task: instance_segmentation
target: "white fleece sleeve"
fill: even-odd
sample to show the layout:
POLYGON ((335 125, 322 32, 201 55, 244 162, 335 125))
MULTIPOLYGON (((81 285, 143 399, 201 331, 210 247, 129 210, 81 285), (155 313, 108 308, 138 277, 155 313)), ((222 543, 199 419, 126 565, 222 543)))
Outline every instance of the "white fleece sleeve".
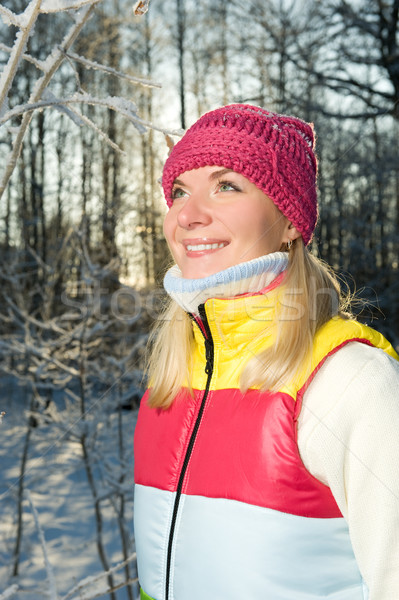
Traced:
POLYGON ((358 342, 352 342, 328 358, 315 377, 305 395, 298 425, 298 446, 304 464, 313 475, 330 487, 340 509, 348 523, 353 549, 362 575, 369 589, 369 600, 399 600, 399 362, 386 355, 383 351, 358 342))

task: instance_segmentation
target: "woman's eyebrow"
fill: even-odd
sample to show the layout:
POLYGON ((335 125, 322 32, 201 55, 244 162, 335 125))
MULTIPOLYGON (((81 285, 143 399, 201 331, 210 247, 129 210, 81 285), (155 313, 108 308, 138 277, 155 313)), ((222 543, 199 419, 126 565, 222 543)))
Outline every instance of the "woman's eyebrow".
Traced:
POLYGON ((234 172, 232 171, 234 170, 225 168, 220 170, 212 172, 209 177, 209 181, 210 179, 211 181, 217 179, 226 174, 229 173, 234 172))
MULTIPOLYGON (((209 180, 213 181, 228 173, 234 172, 232 169, 224 168, 217 171, 212 172, 209 176, 209 180)), ((187 185, 180 179, 176 178, 173 183, 173 185, 187 185)))

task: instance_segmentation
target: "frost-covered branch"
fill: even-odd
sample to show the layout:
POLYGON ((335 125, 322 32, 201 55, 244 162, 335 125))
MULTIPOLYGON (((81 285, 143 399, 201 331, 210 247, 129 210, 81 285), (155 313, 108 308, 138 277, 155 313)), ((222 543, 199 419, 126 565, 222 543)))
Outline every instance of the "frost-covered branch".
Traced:
MULTIPOLYGON (((108 587, 101 590, 89 596, 85 596, 85 600, 94 600, 103 597, 107 594, 112 594, 120 589, 122 589, 129 585, 133 584, 137 584, 139 578, 131 578, 130 580, 124 581, 119 584, 108 587)), ((82 600, 82 596, 80 594, 79 596, 75 596, 72 600, 82 600)))
POLYGON ((0 16, 3 20, 4 23, 8 26, 13 25, 19 28, 21 27, 21 22, 19 16, 14 13, 6 7, 1 4, 0 5, 0 16))
POLYGON ((69 53, 65 53, 66 57, 67 57, 83 65, 88 69, 99 70, 106 73, 116 76, 119 78, 127 80, 127 81, 149 87, 162 88, 161 84, 145 79, 132 76, 107 66, 94 61, 89 60, 72 52, 67 52, 69 53))
POLYGON ((0 595, 0 600, 11 600, 19 590, 18 584, 14 584, 9 587, 1 594, 0 595))
POLYGON ((24 11, 21 16, 14 15, 11 11, 3 12, 5 7, 0 7, 3 19, 6 13, 7 18, 11 20, 9 24, 13 24, 20 28, 19 32, 16 35, 14 44, 8 61, 0 76, 0 117, 4 114, 7 108, 7 102, 8 94, 15 76, 19 63, 23 55, 29 38, 32 32, 35 23, 40 13, 41 0, 33 0, 24 11), (27 24, 22 25, 24 19, 27 24))
MULTIPOLYGON (((15 340, 13 347, 13 350, 21 355, 26 355, 27 353, 32 357, 36 357, 42 360, 47 364, 56 367, 62 371, 74 377, 79 376, 79 371, 62 362, 58 359, 51 355, 50 349, 46 348, 39 348, 33 343, 24 342, 24 343, 15 340)), ((0 351, 9 350, 9 345, 1 340, 0 343, 0 351)))
MULTIPOLYGON (((70 106, 75 102, 100 106, 116 111, 129 120, 140 133, 144 133, 148 128, 164 131, 138 118, 136 106, 130 101, 121 97, 94 98, 87 94, 76 94, 70 98, 56 98, 47 88, 54 74, 64 60, 75 61, 87 68, 98 70, 136 84, 149 87, 162 87, 150 80, 129 75, 118 70, 85 58, 69 51, 71 46, 92 14, 94 7, 103 0, 31 0, 24 12, 19 15, 0 5, 0 14, 6 24, 16 26, 19 30, 15 37, 14 45, 10 48, 4 44, 0 44, 0 49, 9 54, 9 59, 0 77, 0 126, 15 117, 22 117, 20 125, 15 128, 16 134, 11 151, 5 162, 4 170, 0 184, 0 199, 3 194, 14 170, 22 148, 23 141, 35 110, 51 107, 66 114, 78 126, 87 125, 108 144, 113 150, 123 153, 122 149, 100 128, 90 119, 70 106), (32 34, 38 16, 43 13, 55 13, 67 10, 73 12, 74 22, 61 44, 55 46, 45 60, 37 60, 25 52, 27 41, 32 34), (36 81, 29 99, 26 103, 8 110, 8 95, 19 65, 22 60, 29 61, 42 71, 42 76, 36 81)), ((134 9, 135 15, 141 15, 148 11, 149 0, 135 3, 134 9)))
POLYGON ((3 295, 8 305, 12 308, 14 313, 20 317, 22 323, 28 323, 43 330, 47 331, 51 331, 55 333, 64 335, 67 333, 66 330, 60 327, 56 319, 52 319, 49 321, 42 321, 35 318, 26 311, 22 309, 18 306, 15 303, 8 295, 3 295))
MULTIPOLYGON (((127 558, 127 559, 111 568, 106 572, 101 572, 96 575, 87 577, 83 579, 74 586, 66 595, 61 598, 61 600, 69 600, 75 594, 83 591, 87 587, 101 580, 106 576, 110 574, 113 574, 120 570, 128 564, 136 559, 136 553, 134 553, 127 558)), ((138 579, 134 579, 128 583, 135 583, 138 579)))
MULTIPOLYGON (((43 75, 36 83, 29 99, 30 104, 38 102, 54 74, 65 59, 65 53, 71 46, 90 17, 95 7, 102 0, 91 0, 90 4, 82 8, 75 16, 75 21, 69 30, 60 46, 50 54, 45 63, 45 71, 43 75)), ((6 107, 6 99, 19 63, 22 58, 27 40, 38 17, 41 0, 32 0, 23 14, 29 11, 33 13, 25 29, 18 32, 12 53, 0 79, 0 107, 6 107), (21 37, 25 40, 22 44, 21 37)), ((0 186, 0 199, 12 174, 21 151, 23 141, 33 115, 32 111, 28 111, 23 117, 11 152, 7 160, 4 174, 0 186)))
POLYGON ((58 107, 67 106, 74 103, 104 107, 119 113, 133 123, 140 133, 144 133, 148 127, 156 131, 160 131, 166 135, 182 135, 182 130, 169 130, 156 126, 149 122, 138 117, 136 105, 129 100, 118 96, 110 96, 103 98, 94 97, 84 93, 76 93, 68 98, 58 98, 54 97, 38 101, 34 103, 28 103, 16 106, 0 119, 0 125, 15 117, 23 114, 29 112, 47 107, 58 107))
MULTIPOLYGON (((6 114, 3 119, 0 119, 0 126, 12 118, 37 109, 48 108, 54 108, 67 116, 78 126, 88 126, 112 148, 116 151, 124 155, 124 151, 100 128, 89 118, 72 107, 71 104, 78 101, 74 99, 57 99, 49 90, 45 90, 42 100, 31 105, 27 104, 17 106, 6 114)), ((104 104, 101 100, 93 98, 92 104, 96 104, 95 100, 98 100, 97 104, 104 106, 104 104)), ((79 102, 85 102, 83 100, 79 102)))
POLYGON ((41 8, 41 12, 46 14, 51 13, 55 13, 68 10, 78 10, 87 5, 92 3, 94 0, 42 0, 41 8))
MULTIPOLYGON (((36 59, 30 55, 26 53, 22 54, 21 59, 26 61, 34 65, 37 69, 41 70, 45 69, 44 68, 42 61, 36 59)), ((7 54, 11 54, 11 53, 13 49, 5 44, 1 42, 0 43, 0 51, 2 51, 7 54)), ((1 600, 1 595, 0 598, 1 600)))
POLYGON ((64 107, 59 105, 56 109, 63 111, 65 110, 66 113, 75 123, 77 119, 80 119, 82 124, 87 126, 91 129, 100 137, 114 150, 125 156, 125 153, 118 144, 117 144, 100 128, 90 119, 85 115, 71 108, 64 107))
MULTIPOLYGON (((10 153, 4 164, 4 170, 0 184, 0 199, 3 194, 14 170, 22 148, 23 141, 35 110, 51 107, 63 112, 79 126, 85 125, 91 128, 114 150, 123 153, 120 147, 100 128, 88 117, 71 108, 71 103, 82 103, 100 106, 116 111, 129 120, 140 133, 144 133, 148 128, 164 131, 140 119, 137 114, 137 109, 131 101, 120 97, 94 98, 88 94, 78 93, 69 98, 56 98, 47 88, 54 74, 65 60, 78 62, 87 69, 94 69, 139 85, 150 87, 162 87, 149 79, 135 77, 103 64, 85 58, 75 53, 70 52, 70 48, 91 16, 95 6, 104 0, 31 0, 24 12, 18 15, 5 7, 0 6, 0 15, 6 24, 16 26, 18 30, 12 47, 0 43, 0 49, 9 54, 8 60, 0 76, 0 125, 16 117, 22 117, 20 124, 15 128, 16 134, 10 153), (47 13, 55 13, 68 10, 73 17, 74 22, 61 43, 55 46, 45 60, 39 60, 25 52, 28 40, 33 33, 35 24, 40 14, 47 13), (20 64, 22 60, 28 61, 43 73, 37 80, 27 102, 8 110, 8 95, 20 64)), ((134 10, 135 15, 141 15, 148 11, 149 0, 135 3, 134 10)))
POLYGON ((28 498, 31 508, 32 513, 38 533, 43 553, 44 560, 49 586, 49 600, 58 600, 58 596, 56 586, 55 578, 53 569, 48 556, 47 548, 44 533, 39 521, 38 513, 35 507, 29 490, 26 488, 26 494, 28 498))

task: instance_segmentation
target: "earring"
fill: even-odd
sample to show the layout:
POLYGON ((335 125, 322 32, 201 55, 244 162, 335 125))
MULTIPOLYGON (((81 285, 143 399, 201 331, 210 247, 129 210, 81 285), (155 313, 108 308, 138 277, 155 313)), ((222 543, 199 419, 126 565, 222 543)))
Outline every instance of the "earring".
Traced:
POLYGON ((288 252, 292 247, 293 244, 292 240, 288 240, 287 245, 288 252))

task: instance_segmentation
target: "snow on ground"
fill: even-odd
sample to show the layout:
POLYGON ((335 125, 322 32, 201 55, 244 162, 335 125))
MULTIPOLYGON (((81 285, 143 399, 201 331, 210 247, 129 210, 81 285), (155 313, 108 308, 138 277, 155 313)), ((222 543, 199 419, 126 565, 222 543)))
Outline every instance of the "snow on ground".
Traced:
MULTIPOLYGON (((65 594, 80 580, 104 571, 98 555, 96 543, 96 524, 93 499, 89 486, 79 443, 63 433, 53 424, 41 425, 32 429, 29 454, 24 482, 30 493, 45 539, 48 558, 54 573, 59 599, 65 594)), ((12 578, 13 555, 16 541, 19 474, 26 434, 26 403, 16 382, 7 380, 7 384, 0 387, 0 411, 5 410, 6 414, 0 427, 0 504, 1 508, 0 531, 0 596, 12 583, 17 583, 20 589, 12 598, 24 600, 39 600, 47 598, 49 588, 42 546, 27 495, 23 503, 23 531, 18 578, 12 578)), ((120 464, 118 453, 118 411, 109 410, 98 427, 94 448, 99 462, 94 461, 93 467, 99 494, 110 490, 112 486, 112 471, 117 475, 120 464)), ((136 417, 136 411, 123 411, 122 416, 126 467, 126 478, 124 482, 126 509, 124 524, 129 534, 129 554, 134 551, 133 538, 133 433, 136 417)), ((103 521, 103 535, 110 568, 123 560, 118 523, 110 499, 101 502, 103 521)), ((116 593, 117 600, 129 600, 125 587, 116 593)), ((75 594, 75 598, 90 597, 95 587, 90 586, 86 591, 86 596, 75 594)), ((134 560, 130 565, 130 576, 136 578, 136 568, 134 560)), ((104 586, 107 578, 103 578, 100 583, 104 586)))

